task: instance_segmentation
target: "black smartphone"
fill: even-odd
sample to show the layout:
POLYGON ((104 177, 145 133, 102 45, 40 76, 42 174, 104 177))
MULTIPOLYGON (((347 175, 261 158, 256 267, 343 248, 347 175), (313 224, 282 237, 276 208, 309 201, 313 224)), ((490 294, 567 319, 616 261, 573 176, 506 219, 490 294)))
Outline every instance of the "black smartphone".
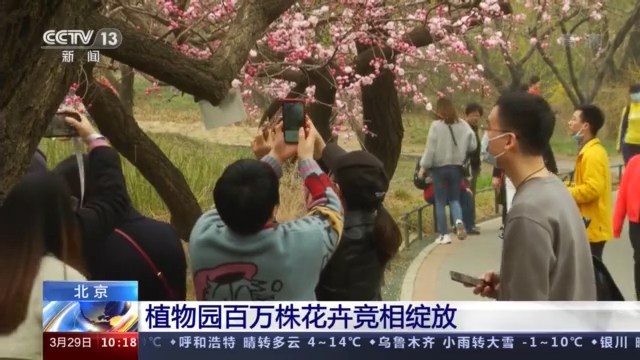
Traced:
POLYGON ((450 274, 451 280, 458 282, 465 285, 472 286, 476 286, 480 285, 484 283, 483 279, 464 274, 458 272, 452 271, 450 271, 450 274))
POLYGON ((286 143, 298 143, 298 139, 299 129, 304 126, 305 114, 305 109, 303 100, 297 99, 282 99, 282 115, 284 139, 286 143))
POLYGON ((73 127, 66 123, 65 117, 71 117, 77 120, 77 121, 81 121, 80 117, 77 113, 69 112, 60 112, 53 117, 43 136, 43 137, 48 138, 70 138, 78 136, 77 130, 73 127))

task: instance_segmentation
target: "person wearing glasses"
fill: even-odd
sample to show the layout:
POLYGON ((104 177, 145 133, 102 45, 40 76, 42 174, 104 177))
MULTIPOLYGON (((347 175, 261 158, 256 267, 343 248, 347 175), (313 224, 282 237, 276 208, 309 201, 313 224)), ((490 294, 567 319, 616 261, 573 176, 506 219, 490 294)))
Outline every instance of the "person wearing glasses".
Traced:
POLYGON ((555 127, 555 117, 548 102, 539 96, 521 92, 502 95, 490 113, 481 143, 481 151, 483 160, 504 170, 505 175, 513 182, 516 192, 506 220, 499 272, 488 271, 483 276, 483 283, 473 288, 474 293, 504 301, 597 301, 595 273, 582 217, 572 200, 570 192, 559 178, 547 170, 544 156, 555 127))

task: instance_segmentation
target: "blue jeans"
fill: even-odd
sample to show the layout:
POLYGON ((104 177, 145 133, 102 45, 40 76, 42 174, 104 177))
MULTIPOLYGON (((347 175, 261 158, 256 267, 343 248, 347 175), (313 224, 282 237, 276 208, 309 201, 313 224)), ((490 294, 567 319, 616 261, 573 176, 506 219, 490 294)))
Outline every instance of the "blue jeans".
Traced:
POLYGON ((467 191, 461 191, 460 202, 462 210, 462 219, 464 223, 466 232, 469 232, 475 227, 475 223, 474 219, 475 215, 475 211, 473 199, 473 195, 467 191))
POLYGON ((462 210, 460 202, 460 197, 461 193, 460 184, 462 180, 463 173, 460 166, 448 165, 446 166, 431 168, 429 172, 432 178, 435 201, 436 225, 436 229, 439 234, 444 235, 448 233, 445 210, 447 203, 449 204, 451 213, 454 223, 462 219, 462 210))
POLYGON ((633 156, 640 154, 640 145, 623 143, 621 149, 624 162, 625 166, 633 156))
MULTIPOLYGON (((473 196, 467 191, 461 191, 460 202, 462 210, 462 218, 467 232, 471 231, 475 226, 474 219, 474 215, 473 196)), ((433 196, 425 200, 429 203, 433 205, 435 200, 433 196)), ((451 212, 451 207, 450 210, 450 221, 454 218, 451 212)))

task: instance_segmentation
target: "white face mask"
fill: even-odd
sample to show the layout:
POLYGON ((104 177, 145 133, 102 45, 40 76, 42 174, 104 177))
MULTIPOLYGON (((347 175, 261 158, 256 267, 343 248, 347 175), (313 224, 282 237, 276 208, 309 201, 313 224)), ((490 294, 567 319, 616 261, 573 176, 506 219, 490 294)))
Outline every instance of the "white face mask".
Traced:
POLYGON ((493 155, 488 152, 488 148, 489 142, 502 137, 508 135, 508 133, 504 133, 499 135, 492 138, 488 138, 486 131, 483 135, 481 142, 481 154, 484 161, 489 164, 495 167, 497 166, 497 159, 504 154, 506 150, 502 151, 499 155, 493 155))
POLYGON ((634 93, 630 94, 630 98, 632 102, 640 102, 640 92, 638 93, 634 93))

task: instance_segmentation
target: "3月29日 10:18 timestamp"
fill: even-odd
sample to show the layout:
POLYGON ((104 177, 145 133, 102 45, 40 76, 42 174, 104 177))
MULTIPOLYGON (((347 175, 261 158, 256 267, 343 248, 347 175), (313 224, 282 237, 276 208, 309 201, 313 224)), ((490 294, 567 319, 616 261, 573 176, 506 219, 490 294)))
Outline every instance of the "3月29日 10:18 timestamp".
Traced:
POLYGON ((115 358, 122 360, 133 360, 137 359, 138 353, 138 334, 131 332, 79 332, 75 333, 45 332, 43 335, 43 358, 50 360, 67 360, 70 358, 80 358, 94 360, 111 360, 115 358))

